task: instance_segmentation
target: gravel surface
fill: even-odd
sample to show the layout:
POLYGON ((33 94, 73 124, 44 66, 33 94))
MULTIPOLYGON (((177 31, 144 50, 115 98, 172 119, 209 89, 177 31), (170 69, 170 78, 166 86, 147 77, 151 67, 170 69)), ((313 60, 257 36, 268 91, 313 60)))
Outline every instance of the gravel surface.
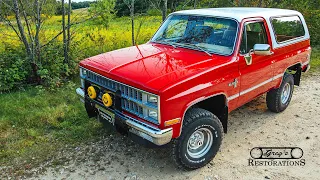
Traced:
POLYGON ((147 149, 136 144, 129 139, 111 131, 98 141, 71 148, 67 147, 59 153, 59 155, 49 162, 44 163, 43 167, 38 168, 30 171, 32 179, 123 179, 127 180, 144 179, 205 179, 209 180, 226 179, 319 179, 320 173, 320 74, 307 77, 304 76, 300 87, 295 87, 293 98, 288 108, 282 113, 276 114, 267 110, 265 99, 265 95, 260 97, 231 113, 229 121, 229 130, 224 138, 220 152, 216 156, 213 161, 203 168, 192 171, 184 171, 176 168, 170 156, 171 151, 169 147, 158 149, 147 149), (304 153, 302 158, 305 159, 305 166, 249 166, 248 161, 251 148, 260 146, 275 147, 299 147, 303 149, 304 153))

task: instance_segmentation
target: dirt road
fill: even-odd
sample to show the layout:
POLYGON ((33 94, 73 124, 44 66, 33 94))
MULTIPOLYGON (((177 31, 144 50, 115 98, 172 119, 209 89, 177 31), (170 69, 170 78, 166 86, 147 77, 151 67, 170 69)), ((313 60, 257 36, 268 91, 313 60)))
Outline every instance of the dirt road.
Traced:
POLYGON ((56 165, 49 168, 41 175, 36 175, 32 178, 39 179, 104 179, 197 179, 320 179, 320 74, 307 77, 303 77, 302 83, 300 87, 296 87, 294 93, 291 103, 285 112, 278 114, 272 113, 266 109, 265 96, 260 97, 230 114, 229 127, 229 132, 225 135, 221 149, 212 162, 202 169, 188 172, 177 169, 170 157, 170 148, 156 149, 147 149, 135 144, 130 140, 111 131, 103 137, 100 141, 70 149, 60 153, 54 162, 65 162, 65 165, 56 165), (248 159, 251 157, 249 153, 252 148, 258 146, 274 146, 276 147, 293 146, 301 147, 304 152, 303 157, 305 160, 305 166, 248 166, 248 159))

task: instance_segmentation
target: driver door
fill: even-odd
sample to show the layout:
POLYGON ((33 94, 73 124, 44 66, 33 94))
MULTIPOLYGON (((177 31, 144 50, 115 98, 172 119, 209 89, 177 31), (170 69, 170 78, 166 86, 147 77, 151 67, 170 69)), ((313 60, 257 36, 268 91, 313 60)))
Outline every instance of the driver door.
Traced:
POLYGON ((270 89, 272 85, 271 83, 273 75, 272 60, 272 55, 266 56, 257 55, 252 52, 254 44, 269 44, 271 47, 271 40, 269 34, 265 32, 267 32, 267 25, 263 19, 255 19, 244 22, 244 29, 240 46, 239 55, 239 60, 240 82, 240 96, 238 100, 238 105, 240 106, 250 101, 254 98, 265 92, 270 89), (247 61, 251 59, 251 65, 249 61, 247 61))

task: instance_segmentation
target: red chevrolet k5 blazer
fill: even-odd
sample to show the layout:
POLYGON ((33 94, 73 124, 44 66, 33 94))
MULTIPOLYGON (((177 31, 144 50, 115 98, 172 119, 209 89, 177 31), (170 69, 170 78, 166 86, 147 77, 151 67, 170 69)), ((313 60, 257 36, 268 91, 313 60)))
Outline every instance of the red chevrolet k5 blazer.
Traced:
POLYGON ((186 169, 195 169, 203 166, 212 160, 218 151, 222 142, 223 134, 227 132, 228 113, 250 101, 262 94, 267 93, 266 100, 269 110, 276 113, 284 111, 288 106, 292 96, 294 85, 299 85, 301 74, 309 69, 310 56, 311 50, 309 33, 303 16, 298 11, 279 9, 257 8, 215 8, 211 9, 200 9, 180 11, 171 13, 148 43, 112 51, 88 58, 80 62, 81 87, 76 90, 84 104, 89 117, 95 117, 103 123, 114 127, 118 132, 127 135, 135 141, 149 145, 161 146, 167 144, 172 145, 172 152, 173 158, 178 165, 186 169))

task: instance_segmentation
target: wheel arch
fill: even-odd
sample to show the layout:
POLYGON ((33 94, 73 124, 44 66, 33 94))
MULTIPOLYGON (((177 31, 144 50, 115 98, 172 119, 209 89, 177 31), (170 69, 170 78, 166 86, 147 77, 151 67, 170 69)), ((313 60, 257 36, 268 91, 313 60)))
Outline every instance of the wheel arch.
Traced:
POLYGON ((302 63, 298 62, 300 63, 297 63, 287 68, 286 71, 287 72, 293 75, 294 79, 294 85, 295 85, 299 86, 300 84, 301 75, 302 71, 302 63))
POLYGON ((215 94, 204 99, 192 101, 192 102, 188 104, 184 111, 181 122, 180 132, 179 137, 181 134, 182 128, 186 113, 187 113, 187 111, 195 107, 204 109, 209 111, 218 117, 221 122, 223 126, 223 130, 226 134, 227 133, 228 113, 228 103, 227 96, 223 93, 217 93, 219 94, 215 94))
POLYGON ((298 85, 300 85, 300 81, 302 70, 302 64, 301 62, 297 62, 293 64, 292 64, 286 67, 288 68, 284 69, 284 72, 283 72, 281 80, 278 82, 275 88, 279 88, 283 80, 283 75, 286 73, 292 74, 294 77, 294 85, 300 86, 298 85))

